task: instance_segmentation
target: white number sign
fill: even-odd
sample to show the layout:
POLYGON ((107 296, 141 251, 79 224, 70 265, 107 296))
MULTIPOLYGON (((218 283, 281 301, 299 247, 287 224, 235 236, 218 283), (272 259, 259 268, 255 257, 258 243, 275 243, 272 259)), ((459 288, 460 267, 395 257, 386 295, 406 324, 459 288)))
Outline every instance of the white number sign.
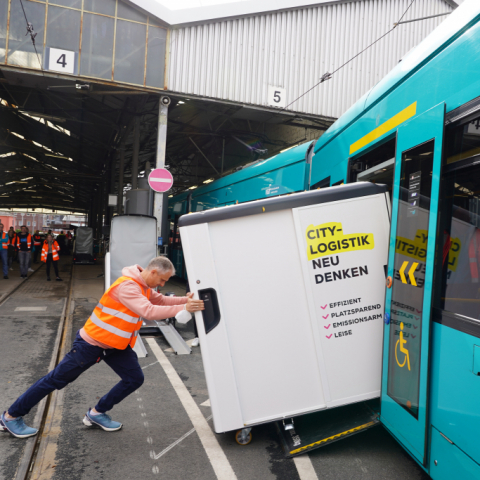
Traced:
POLYGON ((268 85, 268 97, 267 101, 268 105, 282 108, 286 106, 286 89, 279 87, 268 85))
POLYGON ((75 68, 75 64, 76 58, 75 52, 53 48, 49 48, 49 55, 48 70, 53 71, 64 73, 74 74, 76 69, 75 68))

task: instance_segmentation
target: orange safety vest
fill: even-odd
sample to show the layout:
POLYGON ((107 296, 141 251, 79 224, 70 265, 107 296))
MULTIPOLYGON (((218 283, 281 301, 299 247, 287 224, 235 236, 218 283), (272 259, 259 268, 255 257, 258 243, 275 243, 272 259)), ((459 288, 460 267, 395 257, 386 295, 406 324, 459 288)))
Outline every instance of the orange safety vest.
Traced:
POLYGON ((41 245, 41 237, 42 236, 34 234, 36 235, 33 236, 34 246, 38 246, 41 245))
MULTIPOLYGON (((55 239, 52 243, 52 257, 53 261, 57 261, 59 260, 59 256, 58 251, 61 249, 55 239)), ((48 251, 48 242, 49 241, 45 240, 43 246, 41 256, 41 261, 46 263, 47 259, 48 251)))
POLYGON ((129 309, 121 303, 113 299, 110 294, 113 288, 126 281, 133 281, 139 285, 143 295, 149 299, 151 291, 149 287, 145 292, 143 285, 133 278, 122 276, 116 280, 104 294, 97 305, 83 328, 88 335, 99 342, 120 350, 126 349, 129 345, 133 348, 135 345, 139 330, 143 322, 139 315, 129 309))
POLYGON ((473 235, 469 244, 469 254, 470 270, 472 283, 479 283, 479 276, 478 259, 480 259, 480 229, 476 229, 473 235))
MULTIPOLYGON (((31 249, 32 243, 32 238, 31 234, 27 234, 27 243, 28 249, 31 249)), ((20 240, 20 234, 16 235, 16 246, 19 250, 20 248, 21 243, 20 240)))
MULTIPOLYGON (((0 238, 3 240, 5 240, 8 236, 9 235, 5 232, 3 232, 0 238)), ((3 242, 2 245, 2 247, 4 250, 8 250, 8 242, 3 242)))

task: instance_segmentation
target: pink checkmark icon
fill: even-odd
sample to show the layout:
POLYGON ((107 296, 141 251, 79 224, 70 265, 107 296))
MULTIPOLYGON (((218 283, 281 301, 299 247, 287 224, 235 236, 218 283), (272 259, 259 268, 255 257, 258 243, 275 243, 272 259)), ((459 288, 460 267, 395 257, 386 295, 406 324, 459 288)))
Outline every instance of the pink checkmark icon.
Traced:
POLYGON ((331 325, 330 323, 328 326, 324 326, 325 329, 328 329, 331 325))
POLYGON ((327 303, 325 306, 321 306, 322 309, 325 309, 328 305, 327 303))
POLYGON ((421 313, 423 311, 421 310, 416 309, 417 313, 421 313))
POLYGON ((414 334, 410 335, 413 337, 411 338, 416 338, 416 335, 412 335, 414 334))
POLYGON ((419 327, 414 325, 413 324, 414 329, 417 329, 419 327))
POLYGON ((329 315, 328 313, 326 316, 322 316, 323 319, 327 319, 329 315))
POLYGON ((328 336, 325 337, 329 339, 332 337, 332 334, 328 336))

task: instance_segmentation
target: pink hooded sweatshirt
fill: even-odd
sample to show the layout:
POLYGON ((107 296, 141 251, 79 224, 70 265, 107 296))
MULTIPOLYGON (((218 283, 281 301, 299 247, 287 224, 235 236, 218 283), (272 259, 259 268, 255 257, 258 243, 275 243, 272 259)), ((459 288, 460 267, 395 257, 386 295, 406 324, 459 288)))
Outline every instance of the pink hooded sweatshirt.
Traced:
MULTIPOLYGON (((182 310, 187 302, 187 297, 173 297, 165 296, 151 289, 150 301, 144 296, 138 284, 133 281, 125 281, 110 291, 112 298, 121 303, 129 309, 137 314, 141 317, 148 320, 161 320, 173 317, 182 310)), ((140 274, 144 269, 138 265, 123 268, 121 275, 133 278, 145 288, 149 288, 143 279, 140 274)), ((88 335, 82 327, 79 333, 83 340, 92 345, 107 349, 112 348, 97 341, 88 335)))

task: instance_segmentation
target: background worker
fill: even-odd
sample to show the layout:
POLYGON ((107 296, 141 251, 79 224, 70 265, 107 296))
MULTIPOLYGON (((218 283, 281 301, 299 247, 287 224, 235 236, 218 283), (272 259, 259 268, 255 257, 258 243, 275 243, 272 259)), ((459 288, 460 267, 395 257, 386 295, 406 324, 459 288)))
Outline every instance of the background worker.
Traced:
POLYGON ((33 236, 33 243, 35 248, 34 250, 33 259, 34 263, 38 263, 38 255, 42 247, 42 238, 40 234, 39 235, 39 230, 36 230, 34 235, 33 236))
POLYGON ((8 264, 9 270, 13 270, 12 264, 15 257, 16 249, 15 245, 16 241, 16 234, 12 226, 9 230, 8 233, 8 264))
POLYGON ((56 276, 56 281, 63 281, 59 276, 58 266, 59 254, 60 248, 56 240, 54 240, 52 235, 47 235, 47 239, 44 241, 42 251, 41 257, 41 261, 46 263, 47 281, 51 281, 50 274, 50 269, 52 262, 56 276))
POLYGON ((106 431, 115 431, 122 428, 122 423, 114 421, 106 413, 143 384, 144 376, 136 354, 133 350, 139 330, 142 324, 142 317, 148 320, 158 320, 173 317, 185 309, 189 312, 196 312, 204 309, 203 301, 193 299, 193 293, 189 293, 186 297, 172 297, 164 296, 152 289, 163 286, 175 272, 173 264, 165 257, 156 257, 150 261, 146 269, 137 265, 123 268, 122 275, 104 294, 82 329, 78 331, 71 350, 54 370, 38 381, 16 400, 0 418, 0 429, 6 430, 19 439, 35 435, 39 431, 25 425, 23 417, 48 394, 57 389, 62 389, 90 367, 102 360, 120 376, 121 381, 99 400, 94 408, 87 411, 82 423, 88 426, 97 426, 106 431))
POLYGON ((8 240, 8 236, 7 232, 4 232, 4 225, 0 223, 0 259, 2 264, 3 272, 3 278, 8 280, 8 240))
POLYGON ((18 253, 18 257, 20 265, 20 275, 23 279, 28 277, 29 260, 31 257, 32 240, 32 236, 28 233, 27 228, 24 224, 21 228, 21 232, 16 235, 16 246, 18 253))

